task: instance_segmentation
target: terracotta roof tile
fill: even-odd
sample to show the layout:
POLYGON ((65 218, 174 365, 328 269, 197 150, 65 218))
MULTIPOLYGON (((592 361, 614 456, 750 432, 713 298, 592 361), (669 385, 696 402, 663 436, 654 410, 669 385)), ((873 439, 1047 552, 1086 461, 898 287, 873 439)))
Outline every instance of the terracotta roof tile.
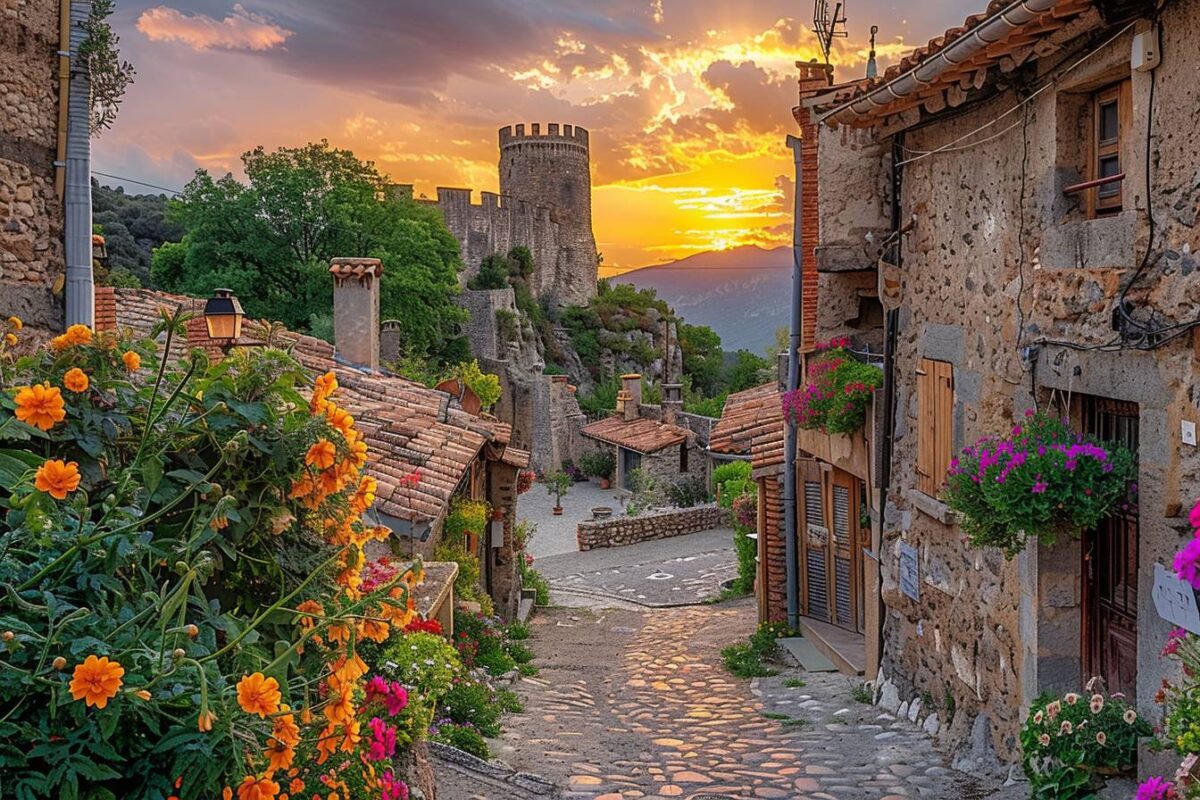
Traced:
POLYGON ((640 417, 627 422, 623 417, 614 415, 585 426, 581 431, 586 436, 643 453, 652 453, 670 446, 682 443, 688 439, 689 431, 683 428, 655 420, 640 417))
MULTIPOLYGON (((416 522, 434 522, 444 514, 449 502, 488 440, 503 446, 511 437, 511 427, 497 421, 472 416, 450 406, 450 396, 394 374, 366 371, 339 362, 333 345, 313 337, 276 329, 271 332, 282 349, 287 349, 312 373, 334 371, 341 388, 335 399, 354 416, 371 452, 366 470, 379 481, 376 509, 387 515, 416 522), (414 483, 408 478, 416 471, 421 479, 414 483)), ((203 300, 143 290, 117 289, 116 312, 118 326, 146 336, 160 318, 159 309, 183 304, 186 310, 202 311, 203 300)), ((251 322, 244 327, 243 340, 262 340, 267 332, 260 324, 251 322)), ((507 448, 502 458, 529 459, 524 451, 507 448)), ((193 343, 210 348, 199 340, 200 329, 196 330, 193 343)))
POLYGON ((721 417, 714 427, 710 438, 709 449, 719 454, 750 456, 754 437, 765 431, 782 426, 781 400, 777 384, 773 382, 729 395, 727 399, 721 417))

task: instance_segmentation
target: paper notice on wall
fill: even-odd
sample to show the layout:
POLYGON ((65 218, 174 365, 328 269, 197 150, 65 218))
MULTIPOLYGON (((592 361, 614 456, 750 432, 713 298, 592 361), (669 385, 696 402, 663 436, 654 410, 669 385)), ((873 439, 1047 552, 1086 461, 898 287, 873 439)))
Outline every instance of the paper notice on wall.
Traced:
POLYGON ((1197 605, 1196 593, 1192 586, 1169 571, 1160 563, 1155 563, 1154 568, 1154 576, 1153 599, 1157 613, 1165 620, 1194 634, 1200 634, 1200 612, 1197 605))

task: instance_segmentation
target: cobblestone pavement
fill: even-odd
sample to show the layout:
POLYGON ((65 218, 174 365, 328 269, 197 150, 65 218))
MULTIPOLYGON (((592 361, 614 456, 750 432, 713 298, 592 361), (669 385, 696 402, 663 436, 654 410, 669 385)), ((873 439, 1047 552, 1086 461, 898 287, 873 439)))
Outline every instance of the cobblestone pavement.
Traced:
POLYGON ((537 560, 548 556, 578 551, 576 531, 579 522, 592 518, 591 509, 600 506, 610 507, 619 513, 622 507, 618 498, 620 493, 614 489, 602 490, 597 484, 583 482, 572 485, 567 495, 562 498, 564 513, 560 516, 555 516, 551 513, 555 502, 543 484, 537 484, 528 492, 519 496, 517 503, 517 517, 536 523, 538 530, 527 550, 537 560))
POLYGON ((516 769, 536 773, 563 787, 563 797, 576 800, 750 798, 902 800, 906 798, 970 800, 996 796, 972 777, 951 771, 918 728, 850 699, 850 680, 838 676, 791 673, 754 681, 734 679, 721 667, 720 648, 745 638, 755 625, 752 599, 715 606, 648 610, 546 608, 533 618, 533 642, 542 674, 519 685, 527 713, 510 717, 504 738, 496 744, 496 755, 516 769))
MULTIPOLYGON (((719 594, 723 582, 737 576, 737 560, 733 545, 733 532, 727 528, 618 547, 555 555, 536 560, 535 566, 548 581, 557 598, 560 592, 602 598, 615 598, 646 606, 662 606, 694 604, 719 594)), ((606 605, 608 600, 598 600, 591 605, 606 605)))

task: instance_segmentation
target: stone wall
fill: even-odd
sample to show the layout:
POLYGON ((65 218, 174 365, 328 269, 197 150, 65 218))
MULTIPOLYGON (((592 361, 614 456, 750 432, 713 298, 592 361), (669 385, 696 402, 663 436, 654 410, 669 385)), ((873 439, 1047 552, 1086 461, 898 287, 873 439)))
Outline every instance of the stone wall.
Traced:
MULTIPOLYGON (((897 409, 893 478, 882 546, 883 598, 886 606, 884 671, 904 700, 924 694, 957 710, 944 736, 950 744, 963 744, 980 731, 1000 757, 1015 758, 1022 712, 1041 690, 1084 684, 1075 637, 1080 606, 1078 551, 1031 547, 1010 562, 996 551, 969 548, 943 505, 916 493, 917 367, 923 356, 954 365, 954 447, 988 434, 1005 433, 1026 408, 1087 393, 1140 404, 1140 539, 1137 703, 1143 714, 1158 716, 1151 699, 1164 670, 1156 655, 1170 626, 1157 617, 1151 599, 1154 563, 1167 563, 1184 538, 1182 513, 1200 493, 1200 453, 1180 442, 1180 420, 1200 421, 1194 396, 1196 365, 1189 335, 1155 350, 1081 351, 1075 348, 1112 340, 1112 313, 1122 281, 1129 279, 1148 243, 1145 160, 1150 74, 1129 72, 1129 32, 1030 103, 1024 122, 984 146, 956 149, 908 164, 903 178, 902 217, 916 216, 915 228, 903 241, 897 357, 897 409), (1132 78, 1132 125, 1124 158, 1126 213, 1090 222, 1061 188, 1081 179, 1077 91, 1095 88, 1122 77, 1132 78), (919 550, 920 598, 913 602, 898 590, 899 541, 904 540, 919 550)), ((1195 158, 1200 148, 1200 88, 1193 79, 1200 61, 1188 38, 1200 23, 1200 2, 1191 0, 1170 7, 1163 13, 1163 61, 1157 76, 1151 198, 1158 230, 1145 272, 1129 295, 1136 317, 1174 323, 1195 320, 1200 302, 1200 279, 1191 254, 1200 195, 1195 158)), ((903 144, 912 151, 930 151, 952 143, 1018 104, 1019 94, 1010 90, 944 120, 908 131, 903 144)))
POLYGON ((54 189, 58 112, 59 7, 54 3, 14 0, 5 4, 0 20, 0 283, 4 300, 0 301, 0 316, 19 315, 33 330, 27 335, 33 337, 62 329, 63 315, 61 299, 52 295, 51 286, 65 271, 63 244, 64 220, 62 200, 54 189))
POLYGON ((481 359, 504 360, 509 357, 509 345, 513 340, 512 331, 503 330, 497 312, 513 320, 519 319, 512 288, 493 290, 462 290, 458 302, 467 312, 468 318, 464 326, 464 332, 470 344, 472 354, 481 359))
POLYGON ((647 514, 635 517, 621 516, 606 520, 585 521, 579 524, 576 531, 579 551, 619 546, 689 534, 718 528, 729 527, 731 523, 729 510, 710 505, 699 507, 647 514))

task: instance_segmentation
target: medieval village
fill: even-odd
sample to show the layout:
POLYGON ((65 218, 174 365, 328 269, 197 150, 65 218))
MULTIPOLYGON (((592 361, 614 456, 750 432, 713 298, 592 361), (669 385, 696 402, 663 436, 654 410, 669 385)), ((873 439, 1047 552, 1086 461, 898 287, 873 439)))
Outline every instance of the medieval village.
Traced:
POLYGON ((1200 205, 1200 0, 964 0, 898 13, 875 0, 808 4, 691 2, 362 4, 0 0, 0 798, 92 800, 743 800, 1200 799, 1200 281, 1195 252, 1200 205))

